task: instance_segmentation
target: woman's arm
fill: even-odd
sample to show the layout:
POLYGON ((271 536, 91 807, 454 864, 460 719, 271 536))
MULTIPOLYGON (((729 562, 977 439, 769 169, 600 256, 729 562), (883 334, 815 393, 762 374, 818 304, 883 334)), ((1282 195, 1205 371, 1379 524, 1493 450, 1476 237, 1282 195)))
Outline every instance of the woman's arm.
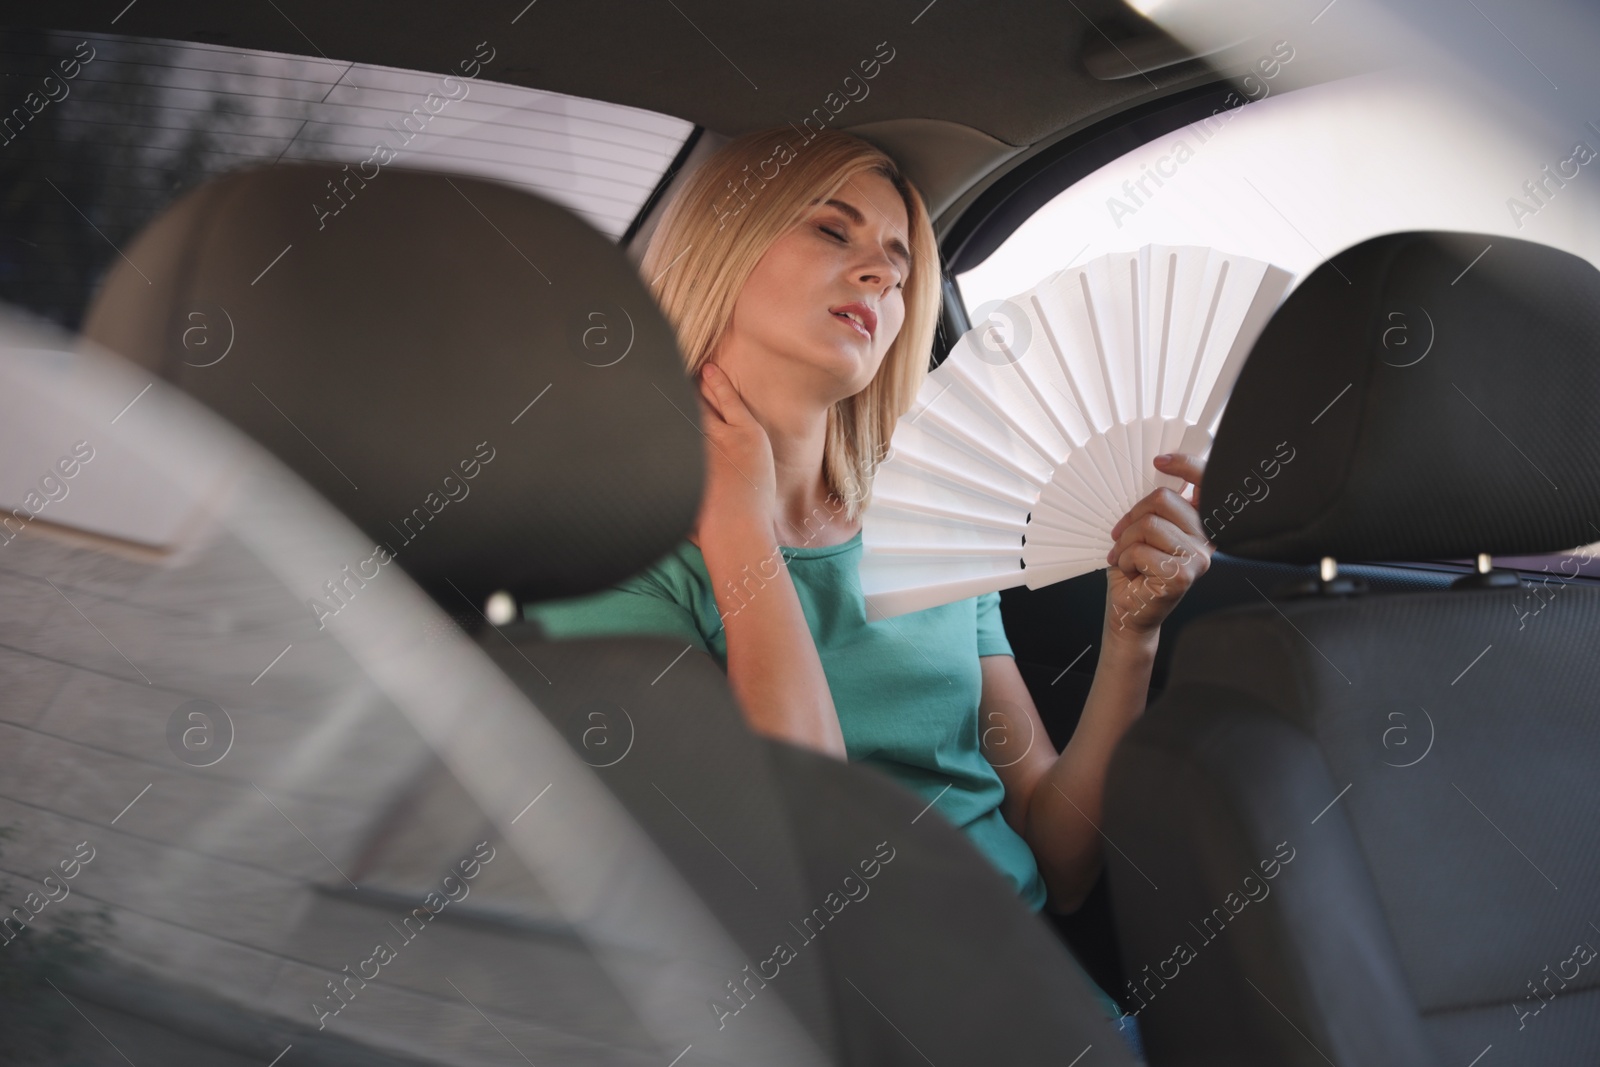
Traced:
POLYGON ((846 750, 831 692, 791 577, 781 557, 770 524, 755 523, 719 525, 701 532, 700 544, 727 636, 727 672, 730 686, 753 731, 844 759, 846 750))
POLYGON ((1073 736, 1059 755, 1055 754, 1031 697, 1011 656, 982 656, 984 723, 992 729, 1004 719, 1004 737, 1035 740, 1025 756, 1013 764, 995 767, 1007 790, 1003 813, 1009 823, 1029 844, 1049 892, 1047 908, 1060 914, 1076 910, 1093 887, 1104 860, 1099 839, 1106 771, 1114 746, 1143 711, 1158 634, 1130 640, 1107 627, 1095 677, 1073 736))
POLYGON ((844 759, 847 753, 830 689, 788 568, 780 554, 771 519, 776 510, 775 472, 770 440, 719 366, 707 362, 700 381, 701 424, 707 441, 707 485, 694 536, 703 556, 726 634, 728 682, 750 727, 759 733, 844 759))
MULTIPOLYGON (((1024 756, 995 756, 986 751, 1006 787, 1005 818, 1030 845, 1049 891, 1048 908, 1057 912, 1075 911, 1091 890, 1103 864, 1100 836, 1105 777, 1111 755, 1124 733, 1144 711, 1161 622, 1208 566, 1211 549, 1191 502, 1164 488, 1145 497, 1115 527, 1101 650, 1093 684, 1073 736, 1059 756, 1055 754, 1014 660, 1004 656, 982 657, 983 685, 980 713, 991 738, 1032 739, 1024 756)), ((1181 453, 1162 468, 1198 485, 1204 465, 1181 453)))

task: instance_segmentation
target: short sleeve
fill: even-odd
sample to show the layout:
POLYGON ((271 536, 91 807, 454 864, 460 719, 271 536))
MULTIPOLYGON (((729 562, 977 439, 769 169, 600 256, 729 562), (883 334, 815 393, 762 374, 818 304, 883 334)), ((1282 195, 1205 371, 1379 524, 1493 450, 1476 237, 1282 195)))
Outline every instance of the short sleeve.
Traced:
POLYGON ((1000 609, 1000 594, 996 591, 976 596, 977 650, 979 656, 994 655, 1015 655, 1004 632, 1000 609))
POLYGON ((539 622, 548 640, 632 634, 656 635, 681 640, 701 651, 710 652, 689 608, 673 599, 659 586, 646 580, 633 579, 589 595, 528 605, 524 610, 524 619, 539 622))

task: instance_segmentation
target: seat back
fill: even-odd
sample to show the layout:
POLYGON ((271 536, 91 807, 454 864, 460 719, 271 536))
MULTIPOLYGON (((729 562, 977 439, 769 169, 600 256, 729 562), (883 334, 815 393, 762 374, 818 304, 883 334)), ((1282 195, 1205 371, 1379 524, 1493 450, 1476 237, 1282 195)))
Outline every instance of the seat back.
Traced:
MULTIPOLYGON (((1440 591, 1378 594, 1342 591, 1336 579, 1299 598, 1261 589, 1261 602, 1199 618, 1182 633, 1164 695, 1123 740, 1109 771, 1105 832, 1119 847, 1107 858, 1124 959, 1153 1063, 1466 1064, 1483 1054, 1545 1064, 1593 1063, 1600 1052, 1600 916, 1600 659, 1600 586, 1580 580, 1576 553, 1541 587, 1483 576, 1440 591)), ((1600 538, 1600 443, 1591 412, 1600 395, 1600 272, 1575 256, 1526 242, 1469 234, 1402 233, 1366 241, 1318 268, 1281 306, 1247 362, 1218 434, 1199 503, 1227 553, 1286 562, 1412 560, 1555 551, 1600 538)))

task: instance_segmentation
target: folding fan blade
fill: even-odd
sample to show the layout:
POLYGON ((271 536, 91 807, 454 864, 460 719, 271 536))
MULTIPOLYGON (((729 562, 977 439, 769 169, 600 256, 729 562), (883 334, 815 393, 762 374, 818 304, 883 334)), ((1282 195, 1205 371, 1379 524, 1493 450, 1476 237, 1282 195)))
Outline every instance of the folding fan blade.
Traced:
POLYGON ((1097 544, 1101 546, 1100 553, 1103 557, 1113 544, 1108 527, 1102 530, 1085 528, 1076 530, 1060 527, 1044 527, 1030 524, 1026 536, 1025 546, 1029 547, 1040 545, 1056 548, 1073 547, 1082 547, 1087 548, 1097 544))
POLYGON ((899 470, 920 477, 915 472, 945 476, 946 481, 966 487, 982 496, 1025 507, 1037 496, 1039 486, 1026 475, 1016 473, 1014 469, 974 454, 971 450, 935 430, 931 422, 926 426, 915 423, 901 425, 893 436, 891 453, 879 467, 879 475, 888 470, 899 470))
POLYGON ((1003 559, 1016 556, 1022 548, 1022 532, 1000 530, 980 525, 940 519, 883 505, 875 510, 870 541, 863 527, 863 547, 882 554, 910 554, 995 555, 1003 559))
POLYGON ((1092 300, 1088 295, 1088 275, 1080 269, 1062 273, 1025 295, 1034 312, 1031 321, 1037 322, 1039 329, 1030 340, 1031 344, 1045 343, 1061 370, 1068 392, 1061 397, 1093 434, 1098 434, 1115 421, 1116 410, 1101 368, 1098 333, 1092 312, 1092 300))
POLYGON ((1030 589, 1036 589, 1106 568, 1104 553, 1093 559, 1086 559, 1080 562, 1068 562, 1037 567, 1029 567, 1023 571, 1024 581, 1019 584, 1024 584, 1030 589))
POLYGON ((1085 449, 1068 458, 1068 462, 1057 470, 1050 483, 1042 489, 1033 511, 1033 522, 1049 525, 1087 526, 1099 530, 1109 530, 1132 504, 1120 488, 1099 490, 1104 484, 1099 468, 1093 461, 1093 449, 1085 449))
POLYGON ((1019 558, 1013 558, 1004 569, 979 560, 882 559, 864 550, 861 565, 861 586, 870 621, 934 607, 970 597, 1022 585, 1025 579, 1019 558))
MULTIPOLYGON (((1064 425, 1054 412, 1055 400, 1042 389, 1043 383, 1023 363, 1040 364, 1040 356, 1030 345, 1014 352, 997 327, 985 330, 982 323, 959 341, 940 369, 963 384, 970 395, 979 398, 1012 429, 1014 435, 1054 466, 1085 433, 1074 438, 1071 427, 1064 425)), ((1011 321, 1005 323, 1006 332, 1012 333, 1011 343, 1031 341, 1032 330, 1024 307, 1012 305, 1011 321)))
POLYGON ((1111 546, 1108 541, 1100 545, 1055 546, 1030 544, 1026 547, 1023 557, 1026 572, 1038 572, 1046 568, 1068 565, 1086 565, 1085 572, 1106 567, 1106 557, 1111 546))
MULTIPOLYGON (((948 519, 1018 533, 1026 527, 1026 509, 1020 502, 997 501, 992 497, 949 485, 935 478, 884 466, 877 472, 868 512, 875 516, 879 508, 888 507, 927 515, 932 518, 948 519)), ((872 523, 863 522, 864 542, 869 535, 872 523)))
POLYGON ((940 389, 925 401, 919 396, 918 402, 901 420, 901 424, 916 423, 928 432, 939 434, 963 450, 996 466, 1014 473, 1036 486, 1048 480, 1057 460, 1053 452, 1042 451, 1017 434, 1011 424, 1001 417, 993 399, 974 392, 966 382, 950 373, 943 376, 940 389))

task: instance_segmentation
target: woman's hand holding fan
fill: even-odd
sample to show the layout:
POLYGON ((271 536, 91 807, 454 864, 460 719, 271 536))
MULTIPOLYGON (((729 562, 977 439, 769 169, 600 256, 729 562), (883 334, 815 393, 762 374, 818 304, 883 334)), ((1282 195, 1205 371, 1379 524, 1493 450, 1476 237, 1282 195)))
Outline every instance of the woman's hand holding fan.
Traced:
POLYGON ((1110 530, 1114 543, 1109 555, 1106 633, 1109 641, 1125 636, 1134 640, 1153 634, 1207 567, 1214 548, 1209 542, 1195 508, 1205 461, 1184 452, 1155 457, 1154 467, 1193 485, 1192 493, 1181 495, 1166 487, 1157 488, 1140 501, 1110 530))
MULTIPOLYGON (((1149 245, 1066 269, 999 305, 1001 310, 960 337, 943 363, 929 373, 915 402, 898 423, 863 517, 862 591, 874 617, 895 616, 1018 585, 1036 588, 1108 566, 1109 553, 1125 532, 1116 525, 1163 489, 1172 490, 1168 510, 1181 503, 1175 493, 1198 474, 1239 368, 1287 289, 1292 276, 1266 263, 1204 247, 1149 245), (1192 471, 1156 467, 1156 455, 1181 452, 1195 464, 1192 471)), ((1191 502, 1145 526, 1154 538, 1182 528, 1192 556, 1206 543, 1191 502)), ((1119 560, 1129 599, 1155 591, 1153 574, 1136 580, 1119 560)), ((1151 605, 1132 618, 1135 627, 1163 612, 1151 605)), ((1199 574, 1192 558, 1179 571, 1187 583, 1199 574)))

